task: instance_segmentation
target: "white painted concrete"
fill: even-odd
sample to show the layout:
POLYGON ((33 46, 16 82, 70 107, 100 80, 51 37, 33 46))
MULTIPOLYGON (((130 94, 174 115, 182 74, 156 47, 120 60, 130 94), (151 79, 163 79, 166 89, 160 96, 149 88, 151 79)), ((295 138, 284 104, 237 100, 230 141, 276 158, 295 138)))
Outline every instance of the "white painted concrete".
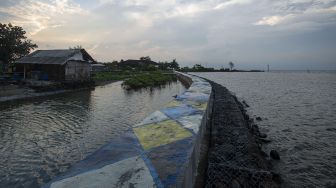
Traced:
POLYGON ((190 115, 192 116, 187 116, 179 118, 177 121, 183 125, 183 127, 190 129, 196 134, 197 134, 201 125, 201 123, 203 116, 201 115, 190 115))
POLYGON ((150 115, 145 118, 141 123, 135 125, 134 127, 137 127, 142 125, 155 123, 160 122, 164 120, 170 119, 166 116, 166 115, 159 111, 156 111, 154 112, 150 115))
POLYGON ((53 188, 98 188, 129 187, 145 187, 147 188, 156 186, 151 175, 144 161, 138 156, 123 160, 113 164, 108 165, 96 170, 85 172, 76 176, 65 179, 52 183, 50 187, 53 188))

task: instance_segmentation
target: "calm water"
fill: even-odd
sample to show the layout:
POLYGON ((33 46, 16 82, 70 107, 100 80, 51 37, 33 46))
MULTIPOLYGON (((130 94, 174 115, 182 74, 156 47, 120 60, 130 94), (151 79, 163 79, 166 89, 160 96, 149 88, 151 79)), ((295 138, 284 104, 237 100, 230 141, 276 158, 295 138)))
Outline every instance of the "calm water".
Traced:
POLYGON ((267 133, 272 142, 265 146, 264 150, 276 149, 280 153, 281 159, 279 162, 275 162, 275 171, 281 173, 285 181, 283 187, 336 187, 336 73, 316 72, 312 73, 300 72, 273 72, 269 73, 201 73, 197 74, 221 84, 237 95, 240 100, 245 100, 251 107, 247 109, 251 115, 263 117, 263 121, 257 122, 263 132, 267 133))
POLYGON ((179 82, 170 84, 161 89, 157 88, 152 90, 142 90, 134 92, 127 92, 121 88, 121 82, 117 82, 102 87, 98 87, 93 91, 86 91, 76 92, 22 102, 9 104, 0 104, 0 187, 38 187, 49 180, 62 172, 66 171, 74 163, 84 158, 107 142, 112 138, 120 134, 128 129, 134 124, 141 120, 152 112, 162 107, 170 101, 175 94, 182 93, 185 89, 179 82))

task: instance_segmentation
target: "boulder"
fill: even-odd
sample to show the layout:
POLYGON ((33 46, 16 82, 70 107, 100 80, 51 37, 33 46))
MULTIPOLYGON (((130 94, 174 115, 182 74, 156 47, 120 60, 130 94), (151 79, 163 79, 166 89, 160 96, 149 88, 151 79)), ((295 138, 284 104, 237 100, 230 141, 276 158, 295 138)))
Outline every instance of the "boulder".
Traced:
POLYGON ((270 157, 275 160, 280 160, 280 157, 279 153, 275 150, 271 150, 270 153, 270 157))
POLYGON ((267 136, 268 135, 264 133, 260 133, 259 136, 261 138, 266 138, 267 136))

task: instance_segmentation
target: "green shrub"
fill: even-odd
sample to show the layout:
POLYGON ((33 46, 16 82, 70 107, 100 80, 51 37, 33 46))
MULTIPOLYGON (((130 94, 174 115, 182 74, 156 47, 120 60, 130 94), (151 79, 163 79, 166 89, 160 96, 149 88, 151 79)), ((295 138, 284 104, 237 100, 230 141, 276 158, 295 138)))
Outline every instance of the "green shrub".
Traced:
POLYGON ((167 83, 167 82, 176 81, 176 76, 172 74, 163 74, 162 72, 157 71, 153 72, 145 72, 133 75, 122 84, 128 89, 135 89, 145 87, 149 87, 158 86, 167 83))

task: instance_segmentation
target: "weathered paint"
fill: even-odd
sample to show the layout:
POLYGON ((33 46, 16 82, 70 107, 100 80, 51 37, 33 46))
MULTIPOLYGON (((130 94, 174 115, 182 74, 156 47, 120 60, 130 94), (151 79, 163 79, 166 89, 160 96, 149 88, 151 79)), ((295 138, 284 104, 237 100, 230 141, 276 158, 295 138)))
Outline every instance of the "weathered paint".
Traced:
POLYGON ((145 163, 139 155, 135 157, 130 158, 102 167, 102 168, 90 171, 59 181, 52 183, 50 187, 53 188, 59 188, 76 187, 85 188, 98 187, 102 188, 121 187, 154 187, 155 185, 154 181, 145 163))
POLYGON ((199 85, 197 86, 193 85, 195 86, 191 86, 188 90, 190 92, 199 92, 207 94, 210 94, 211 92, 211 86, 201 85, 200 87, 199 85))
POLYGON ((166 115, 159 111, 156 111, 154 112, 150 115, 146 117, 143 121, 135 125, 134 127, 136 127, 147 124, 155 123, 165 120, 169 119, 166 115))
POLYGON ((207 106, 208 103, 206 102, 190 101, 185 101, 185 103, 190 105, 195 108, 199 110, 203 110, 202 111, 206 110, 207 106))
POLYGON ((150 124, 139 127, 134 128, 134 131, 138 138, 141 144, 145 150, 151 149, 151 148, 166 144, 182 139, 192 136, 190 132, 186 130, 174 120, 166 120, 161 122, 153 124, 150 124))
MULTIPOLYGON (((200 142, 203 132, 202 123, 207 112, 208 102, 211 91, 211 87, 209 83, 204 80, 194 76, 189 76, 193 82, 188 90, 174 99, 162 109, 154 112, 147 117, 141 122, 133 126, 130 130, 111 141, 85 159, 76 164, 63 175, 56 178, 51 182, 43 187, 133 187, 191 187, 195 182, 195 178, 200 152, 200 142)), ((187 76, 182 73, 181 76, 187 76)))
POLYGON ((187 116, 179 118, 178 121, 179 123, 183 125, 183 127, 188 128, 186 129, 190 129, 196 134, 197 134, 199 130, 199 126, 200 127, 203 116, 198 114, 198 115, 187 116))
POLYGON ((169 102, 165 107, 174 107, 178 106, 182 104, 181 101, 173 100, 169 102))
POLYGON ((185 165, 190 158, 193 147, 195 137, 190 137, 185 139, 184 139, 168 144, 157 147, 155 150, 150 150, 147 154, 152 163, 156 168, 160 179, 164 187, 177 187, 179 181, 183 181, 184 175, 183 171, 185 170, 185 165))
POLYGON ((199 111, 189 105, 183 104, 182 105, 173 107, 169 107, 167 108, 161 109, 161 113, 162 112, 166 115, 172 119, 177 119, 178 117, 191 115, 199 111))
POLYGON ((177 99, 180 100, 190 100, 203 102, 207 102, 210 96, 209 95, 209 94, 202 93, 198 93, 187 91, 181 95, 177 96, 177 99))

